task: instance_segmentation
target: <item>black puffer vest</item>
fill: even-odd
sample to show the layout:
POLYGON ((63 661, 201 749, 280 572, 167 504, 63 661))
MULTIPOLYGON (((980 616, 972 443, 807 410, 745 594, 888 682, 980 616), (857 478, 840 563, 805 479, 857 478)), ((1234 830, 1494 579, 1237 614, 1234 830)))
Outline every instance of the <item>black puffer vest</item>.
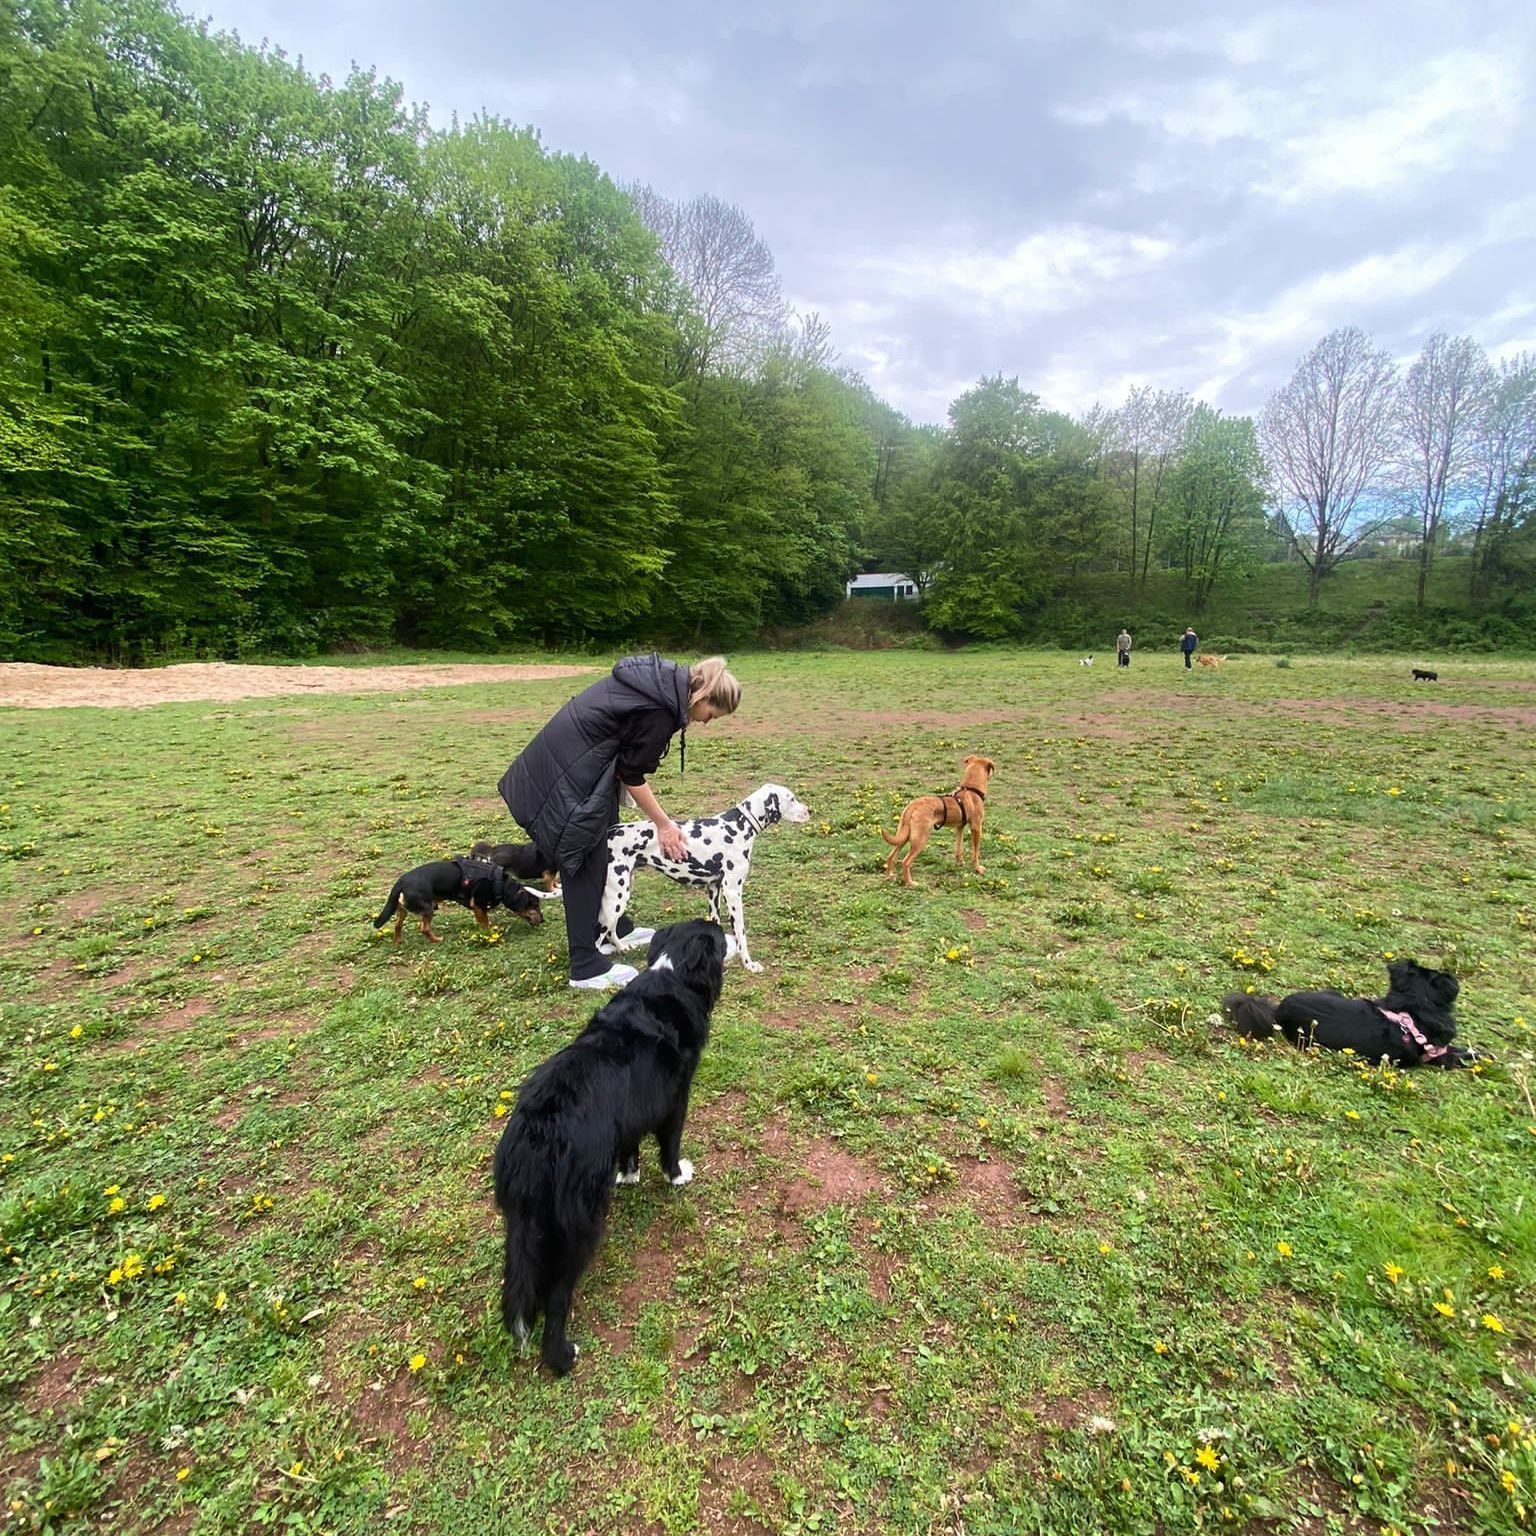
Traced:
POLYGON ((687 726, 688 668, 651 654, 621 659, 610 674, 570 700, 527 746, 502 777, 498 788, 512 815, 533 841, 563 869, 579 864, 618 820, 618 788, 616 768, 625 722, 640 711, 666 710, 675 718, 674 731, 687 726))

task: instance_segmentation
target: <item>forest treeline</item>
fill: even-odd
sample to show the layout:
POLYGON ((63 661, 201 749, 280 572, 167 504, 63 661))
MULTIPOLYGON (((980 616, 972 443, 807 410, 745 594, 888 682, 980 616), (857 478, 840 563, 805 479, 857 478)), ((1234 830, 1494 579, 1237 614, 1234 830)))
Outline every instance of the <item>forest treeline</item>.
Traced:
POLYGON ((1386 373, 1358 331, 1328 337, 1259 422, 1227 416, 1184 395, 1135 390, 1122 406, 1076 418, 1051 410, 1012 379, 985 378, 952 405, 946 428, 915 427, 836 361, 826 326, 785 306, 770 254, 742 212, 709 196, 675 204, 642 186, 619 187, 588 160, 546 151, 535 132, 489 118, 435 128, 394 84, 360 71, 338 84, 184 16, 164 0, 9 0, 0 10, 0 657, 47 660, 287 653, 394 642, 460 648, 632 638, 729 643, 826 613, 861 565, 908 569, 925 587, 928 622, 955 635, 1029 634, 1064 587, 1085 572, 1122 572, 1129 597, 1153 570, 1181 569, 1193 608, 1256 560, 1301 558, 1317 583, 1377 525, 1417 518, 1424 560, 1457 537, 1474 553, 1471 597, 1486 602, 1530 585, 1533 362, 1493 367, 1450 338, 1432 339, 1436 370, 1459 347, 1459 406, 1386 373), (1333 465, 1276 453, 1342 400, 1391 450, 1333 465), (1417 440, 1406 407, 1425 406, 1417 440))

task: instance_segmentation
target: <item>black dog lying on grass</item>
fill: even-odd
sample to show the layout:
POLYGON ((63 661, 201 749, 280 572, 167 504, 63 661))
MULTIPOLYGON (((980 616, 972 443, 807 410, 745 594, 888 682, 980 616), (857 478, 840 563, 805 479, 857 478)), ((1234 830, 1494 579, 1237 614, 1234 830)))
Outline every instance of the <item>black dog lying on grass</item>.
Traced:
POLYGON ((565 1335, 573 1291, 602 1239, 614 1184, 639 1182, 639 1142, 655 1135, 663 1173, 674 1187, 690 1182, 694 1168, 678 1155, 691 1083, 709 1033, 710 1013, 721 993, 727 942, 722 928, 707 920, 694 920, 661 928, 649 942, 648 968, 596 1012, 579 1037, 543 1063, 522 1085, 494 1157, 494 1186, 505 1229, 502 1313, 505 1327, 524 1343, 539 1312, 545 1314, 541 1358, 558 1377, 570 1372, 578 1351, 565 1335))
POLYGON ((440 904, 451 901, 470 908, 482 930, 489 930, 488 911, 499 905, 506 907, 534 927, 542 922, 540 898, 493 863, 472 858, 432 861, 407 872, 398 878, 373 926, 383 928, 392 913, 396 916, 394 942, 399 944, 407 912, 420 916, 422 933, 433 943, 442 941, 432 928, 432 918, 440 904))
POLYGON ((1462 1067, 1477 1059, 1474 1052, 1451 1044, 1456 1032, 1452 1009, 1460 987, 1451 973, 1428 969, 1411 960, 1396 960, 1388 966, 1390 986, 1386 996, 1378 1000, 1347 998, 1333 990, 1294 992, 1279 1000, 1241 992, 1229 993, 1221 1002, 1222 1013, 1239 1033, 1258 1040, 1272 1039, 1277 1029, 1293 1044, 1303 1049, 1313 1045, 1332 1050, 1350 1050, 1366 1061, 1387 1059, 1400 1066, 1462 1067))
POLYGON ((500 843, 478 842, 471 848, 470 857, 495 864, 524 883, 541 882, 546 892, 553 892, 558 880, 558 871, 553 862, 536 845, 529 843, 500 843))

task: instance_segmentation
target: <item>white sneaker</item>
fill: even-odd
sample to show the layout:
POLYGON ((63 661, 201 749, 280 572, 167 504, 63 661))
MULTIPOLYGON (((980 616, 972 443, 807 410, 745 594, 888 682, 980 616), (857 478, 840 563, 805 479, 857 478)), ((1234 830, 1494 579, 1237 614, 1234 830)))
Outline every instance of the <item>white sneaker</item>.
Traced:
POLYGON ((593 977, 570 980, 568 984, 571 988, 596 991, 603 991, 621 988, 636 978, 639 973, 636 968, 623 963, 613 963, 607 971, 593 977))
POLYGON ((609 955, 647 944, 656 932, 654 928, 636 926, 627 934, 620 937, 616 946, 600 940, 596 947, 599 954, 609 955))

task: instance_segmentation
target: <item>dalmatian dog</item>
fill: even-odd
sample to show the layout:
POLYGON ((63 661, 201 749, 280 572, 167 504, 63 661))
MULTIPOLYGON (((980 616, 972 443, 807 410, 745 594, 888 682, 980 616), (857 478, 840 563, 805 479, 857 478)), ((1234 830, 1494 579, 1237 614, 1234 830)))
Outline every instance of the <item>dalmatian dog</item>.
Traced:
POLYGON ((678 822, 689 849, 683 862, 669 859, 659 849, 655 825, 646 820, 615 825, 609 837, 609 866, 598 919, 600 942, 621 950, 625 945, 615 931, 631 895, 636 870, 643 867, 657 870, 683 885, 704 886, 709 894, 711 919, 720 923, 720 908, 723 902, 743 965, 754 973, 764 968, 749 956, 741 900, 757 834, 778 821, 809 822, 811 811, 785 786, 768 783, 721 815, 678 822))

